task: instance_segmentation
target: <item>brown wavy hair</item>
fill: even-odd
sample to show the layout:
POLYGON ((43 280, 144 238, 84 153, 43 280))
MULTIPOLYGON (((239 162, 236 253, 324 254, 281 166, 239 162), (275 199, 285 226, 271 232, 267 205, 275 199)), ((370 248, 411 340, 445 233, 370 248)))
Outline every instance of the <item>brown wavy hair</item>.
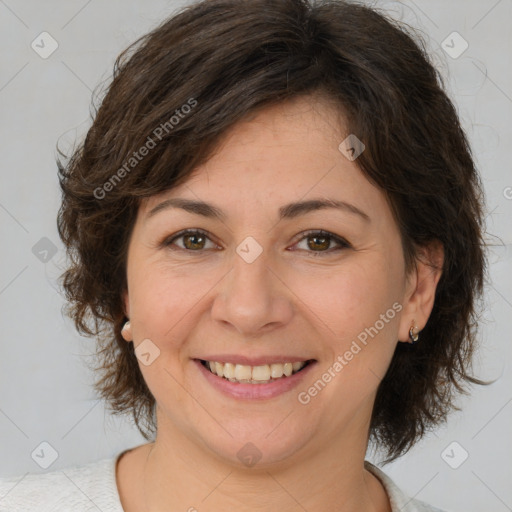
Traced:
POLYGON ((481 301, 487 266, 483 237, 484 191, 455 108, 444 90, 443 79, 429 59, 425 41, 414 29, 366 6, 341 0, 310 3, 306 0, 205 0, 185 7, 128 47, 116 59, 113 75, 86 136, 65 164, 57 157, 62 198, 57 222, 60 236, 67 249, 69 263, 61 278, 67 301, 66 310, 80 333, 97 338, 95 389, 115 414, 131 412, 137 428, 148 441, 156 431, 155 401, 140 372, 132 343, 126 343, 119 333, 126 319, 121 296, 127 286, 126 269, 127 247, 141 199, 172 188, 185 181, 194 169, 208 159, 227 130, 250 113, 300 95, 321 94, 346 118, 349 133, 357 134, 367 148, 355 161, 366 177, 386 194, 400 230, 407 271, 413 269, 421 247, 434 240, 443 243, 445 258, 432 312, 418 344, 398 343, 387 373, 379 385, 368 436, 387 452, 387 463, 407 452, 424 433, 442 422, 455 406, 456 393, 467 394, 466 383, 485 384, 470 374, 472 356, 477 344, 477 301, 481 301))

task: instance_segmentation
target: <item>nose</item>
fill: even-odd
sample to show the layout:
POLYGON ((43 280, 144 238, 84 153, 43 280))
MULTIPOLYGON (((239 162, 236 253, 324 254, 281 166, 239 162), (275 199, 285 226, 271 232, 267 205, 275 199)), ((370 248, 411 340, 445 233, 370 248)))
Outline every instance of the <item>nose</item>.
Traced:
POLYGON ((264 251, 251 263, 246 262, 236 251, 233 257, 233 267, 219 284, 218 293, 212 305, 212 318, 236 330, 245 337, 256 336, 264 332, 284 326, 290 321, 293 315, 293 305, 290 299, 293 294, 286 285, 282 276, 269 266, 268 251, 264 251))

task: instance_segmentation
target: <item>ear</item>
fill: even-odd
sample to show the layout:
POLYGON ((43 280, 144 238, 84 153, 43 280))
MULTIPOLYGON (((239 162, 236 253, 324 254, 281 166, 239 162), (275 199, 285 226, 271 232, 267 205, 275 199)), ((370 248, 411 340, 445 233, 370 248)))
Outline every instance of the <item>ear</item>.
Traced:
POLYGON ((129 320, 130 316, 129 299, 128 290, 124 290, 122 293, 122 300, 124 312, 126 317, 127 317, 129 320))
POLYGON ((415 332, 421 331, 425 327, 434 305, 436 289, 442 273, 444 258, 444 249, 441 241, 435 240, 422 247, 416 259, 416 268, 411 271, 407 279, 406 289, 403 300, 403 311, 401 317, 399 331, 399 341, 405 342, 410 341, 409 336, 409 329, 415 325, 419 328, 415 332))
MULTIPOLYGON (((121 331, 121 334, 125 341, 129 342, 134 340, 133 339, 130 321, 127 321, 124 325, 121 331)), ((122 294, 122 299, 124 312, 126 317, 130 319, 129 300, 128 292, 124 291, 122 294)))

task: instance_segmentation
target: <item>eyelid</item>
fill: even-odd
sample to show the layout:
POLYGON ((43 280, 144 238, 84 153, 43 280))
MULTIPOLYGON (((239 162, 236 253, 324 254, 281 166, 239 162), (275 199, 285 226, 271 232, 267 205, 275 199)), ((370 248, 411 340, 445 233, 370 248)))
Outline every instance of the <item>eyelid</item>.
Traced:
MULTIPOLYGON (((199 234, 203 235, 207 238, 213 243, 217 245, 210 233, 200 228, 187 228, 174 233, 174 234, 164 238, 162 242, 158 245, 165 247, 171 246, 173 242, 178 239, 189 233, 195 234, 199 234)), ((179 247, 175 250, 179 250, 192 253, 195 252, 199 253, 204 251, 204 249, 196 251, 189 250, 179 247)))
MULTIPOLYGON (((325 230, 319 229, 311 229, 313 230, 308 230, 300 233, 298 236, 300 236, 294 245, 300 242, 306 238, 310 236, 315 235, 324 236, 329 238, 339 244, 339 246, 346 248, 351 248, 352 246, 346 239, 331 232, 325 230)), ((331 250, 327 251, 309 251, 307 252, 320 253, 328 253, 333 251, 331 250)))

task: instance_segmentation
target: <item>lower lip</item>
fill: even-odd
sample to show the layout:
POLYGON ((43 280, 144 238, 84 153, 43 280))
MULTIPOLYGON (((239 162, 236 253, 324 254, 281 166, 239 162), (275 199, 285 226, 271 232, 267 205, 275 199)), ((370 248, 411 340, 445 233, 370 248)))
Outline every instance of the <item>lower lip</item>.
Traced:
POLYGON ((282 394, 295 388, 306 376, 316 364, 316 361, 311 362, 300 371, 288 377, 283 377, 272 382, 263 384, 253 384, 232 382, 213 373, 206 368, 197 358, 192 361, 198 366, 201 373, 211 385, 222 393, 228 396, 239 399, 256 400, 268 399, 282 394))

